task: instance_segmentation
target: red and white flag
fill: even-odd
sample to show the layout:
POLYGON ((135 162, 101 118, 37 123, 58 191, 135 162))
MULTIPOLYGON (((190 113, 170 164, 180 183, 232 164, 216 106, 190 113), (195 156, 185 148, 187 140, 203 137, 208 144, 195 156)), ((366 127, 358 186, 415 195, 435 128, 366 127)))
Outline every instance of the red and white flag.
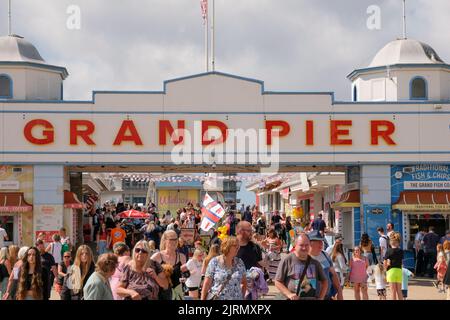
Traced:
POLYGON ((94 194, 90 194, 89 197, 86 202, 86 211, 91 214, 95 211, 95 203, 97 202, 98 198, 98 196, 94 194))
POLYGON ((203 22, 205 24, 207 19, 208 13, 208 0, 201 0, 200 2, 201 6, 203 22))
POLYGON ((201 224, 201 228, 206 232, 212 228, 224 215, 225 211, 221 205, 217 203, 214 199, 209 196, 209 194, 205 194, 203 202, 203 206, 201 210, 203 217, 201 224))

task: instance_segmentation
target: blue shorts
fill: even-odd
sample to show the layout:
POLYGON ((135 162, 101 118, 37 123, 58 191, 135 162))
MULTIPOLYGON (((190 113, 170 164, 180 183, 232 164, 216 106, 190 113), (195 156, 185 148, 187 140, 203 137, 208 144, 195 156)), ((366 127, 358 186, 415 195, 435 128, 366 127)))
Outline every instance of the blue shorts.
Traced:
POLYGON ((408 290, 401 290, 402 292, 403 297, 406 298, 407 298, 408 292, 408 290))

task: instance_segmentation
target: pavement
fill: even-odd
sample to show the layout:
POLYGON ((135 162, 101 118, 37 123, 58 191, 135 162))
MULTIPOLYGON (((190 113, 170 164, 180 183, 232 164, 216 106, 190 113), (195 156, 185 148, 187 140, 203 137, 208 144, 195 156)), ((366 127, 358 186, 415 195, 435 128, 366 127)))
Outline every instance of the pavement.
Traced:
MULTIPOLYGON (((433 280, 429 278, 413 278, 409 280, 408 293, 408 300, 446 300, 446 293, 439 293, 439 291, 433 284, 433 280)), ((263 300, 274 300, 279 291, 275 287, 272 283, 269 287, 269 293, 261 299, 263 300)), ((375 286, 375 284, 369 284, 369 288, 368 292, 369 296, 369 300, 379 300, 375 286)), ((344 295, 344 300, 355 300, 354 293, 352 288, 344 288, 343 297, 344 295)), ((387 300, 391 300, 391 294, 389 288, 387 288, 387 300)))

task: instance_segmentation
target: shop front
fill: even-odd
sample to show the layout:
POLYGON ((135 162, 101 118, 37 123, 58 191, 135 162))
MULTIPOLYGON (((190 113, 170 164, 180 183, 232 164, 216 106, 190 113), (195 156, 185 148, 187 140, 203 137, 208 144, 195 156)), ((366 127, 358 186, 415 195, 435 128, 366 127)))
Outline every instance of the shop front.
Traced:
POLYGON ((392 194, 392 212, 401 215, 403 248, 406 252, 405 259, 405 266, 409 268, 414 268, 414 240, 417 233, 421 230, 427 232, 429 227, 433 226, 436 232, 440 237, 445 235, 446 230, 450 229, 450 166, 446 165, 416 165, 412 166, 392 166, 391 172, 392 174, 391 182, 392 194))
POLYGON ((337 223, 336 229, 339 234, 345 235, 343 243, 345 249, 352 249, 355 245, 359 244, 362 227, 361 225, 363 220, 360 208, 360 192, 359 188, 354 190, 348 190, 342 193, 338 202, 331 205, 331 208, 335 210, 336 221, 337 223))
POLYGON ((24 215, 33 211, 32 205, 27 202, 24 198, 23 193, 19 192, 5 192, 0 194, 0 225, 6 230, 9 240, 5 242, 5 245, 8 246, 12 244, 23 244, 23 231, 24 215))

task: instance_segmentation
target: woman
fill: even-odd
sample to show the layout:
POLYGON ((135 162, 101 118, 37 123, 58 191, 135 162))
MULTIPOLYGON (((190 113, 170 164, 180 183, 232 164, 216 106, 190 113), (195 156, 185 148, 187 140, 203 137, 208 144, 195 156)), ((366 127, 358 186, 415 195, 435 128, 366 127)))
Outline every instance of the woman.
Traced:
POLYGON ((67 235, 66 233, 66 229, 65 228, 61 228, 59 232, 60 238, 61 238, 62 250, 62 254, 63 254, 67 251, 72 251, 72 249, 70 239, 67 235))
POLYGON ((373 254, 372 254, 374 249, 372 241, 367 233, 363 233, 361 236, 360 245, 360 247, 362 251, 362 255, 366 257, 368 259, 369 265, 369 266, 373 266, 371 265, 375 264, 373 254))
POLYGON ((450 261, 450 242, 449 240, 445 240, 447 241, 444 241, 443 247, 447 263, 448 262, 450 261))
POLYGON ((97 234, 96 238, 97 246, 97 251, 99 256, 107 252, 107 246, 110 241, 110 232, 108 232, 106 225, 106 223, 102 223, 100 229, 97 234))
POLYGON ((153 221, 150 221, 144 234, 144 238, 146 241, 150 241, 152 240, 155 242, 156 248, 159 248, 160 244, 160 238, 162 230, 162 228, 153 221))
POLYGON ((282 248, 282 244, 281 240, 277 236, 277 232, 273 229, 269 229, 266 239, 261 242, 262 246, 266 249, 267 253, 268 263, 268 271, 271 281, 274 281, 277 272, 278 266, 281 260, 281 255, 280 255, 282 248))
POLYGON ((18 257, 18 253, 20 249, 17 245, 10 245, 9 248, 9 257, 12 268, 13 267, 19 259, 18 257))
POLYGON ((119 285, 122 274, 124 268, 131 260, 129 247, 123 242, 119 242, 114 245, 113 250, 114 254, 118 257, 118 264, 115 270, 115 272, 111 277, 110 282, 112 293, 114 300, 124 300, 119 296, 117 295, 116 290, 119 285))
POLYGON ((8 300, 6 299, 12 300, 16 299, 17 287, 18 287, 19 279, 20 268, 21 268, 23 262, 23 258, 24 258, 26 253, 29 248, 25 246, 25 247, 20 248, 18 254, 18 259, 14 265, 13 266, 12 271, 10 275, 6 290, 2 298, 4 300, 8 300))
MULTIPOLYGON (((171 287, 172 291, 171 300, 182 300, 184 296, 181 283, 179 278, 182 278, 182 272, 188 271, 185 265, 186 261, 186 255, 177 252, 178 242, 178 236, 176 232, 172 230, 167 230, 163 235, 161 239, 161 251, 154 254, 151 258, 152 260, 161 264, 162 266, 167 265, 172 271, 170 277, 171 287)), ((165 292, 165 298, 169 300, 170 292, 165 292)))
POLYGON ((202 277, 202 272, 201 274, 202 269, 203 257, 203 251, 197 248, 194 252, 193 257, 187 262, 186 266, 189 271, 190 275, 186 280, 186 285, 189 291, 189 296, 192 298, 197 300, 199 297, 199 289, 202 277))
POLYGON ((161 265, 153 260, 149 259, 149 249, 147 241, 141 240, 134 247, 131 260, 124 266, 119 284, 116 290, 117 295, 127 300, 158 300, 159 287, 167 288, 168 284, 163 272, 161 265))
POLYGON ((83 289, 87 281, 91 275, 94 271, 94 266, 92 250, 86 245, 81 245, 78 249, 76 253, 75 259, 73 264, 68 270, 66 276, 64 280, 63 288, 61 292, 61 300, 83 300, 83 289))
POLYGON ((221 255, 213 258, 209 264, 205 276, 201 297, 202 300, 243 300, 247 288, 246 271, 245 266, 242 260, 236 256, 239 249, 239 243, 236 237, 231 236, 223 239, 221 246, 221 255))
POLYGON ((212 244, 210 247, 208 254, 204 260, 203 261, 202 270, 201 272, 202 276, 204 275, 207 269, 208 265, 212 258, 213 258, 220 255, 220 245, 216 244, 212 244))
POLYGON ((110 284, 109 279, 115 272, 116 268, 118 264, 118 258, 114 254, 110 253, 106 253, 99 256, 96 266, 96 271, 91 275, 86 284, 83 290, 84 292, 84 300, 114 300, 113 297, 110 284))
POLYGON ((343 244, 341 243, 336 243, 333 247, 332 254, 331 252, 331 257, 333 262, 333 266, 335 270, 339 277, 340 281, 341 287, 344 287, 345 281, 345 277, 348 270, 347 263, 343 249, 343 244))
POLYGON ((10 275, 12 270, 11 269, 11 265, 8 247, 4 247, 0 249, 0 276, 2 277, 0 283, 0 291, 1 295, 0 296, 4 294, 6 291, 7 286, 10 275))
POLYGON ((72 264, 71 257, 71 255, 69 251, 63 253, 63 261, 58 264, 58 276, 56 282, 55 289, 57 293, 61 295, 62 287, 63 289, 64 279, 67 273, 67 271, 72 264))
POLYGON ((23 257, 19 275, 19 280, 16 299, 19 300, 42 300, 44 295, 44 288, 47 288, 48 282, 48 275, 47 271, 43 270, 41 266, 40 251, 35 247, 30 247, 26 252, 24 257, 23 257))
POLYGON ((178 242, 178 246, 177 250, 180 254, 181 252, 187 259, 189 256, 189 248, 186 244, 186 242, 184 238, 179 238, 178 242))
POLYGON ((387 281, 390 285, 392 296, 392 300, 403 300, 403 296, 401 291, 402 283, 402 270, 403 250, 399 248, 400 246, 400 234, 396 232, 392 232, 390 236, 390 243, 391 247, 387 249, 384 262, 384 266, 387 271, 386 275, 387 281))
POLYGON ((355 300, 361 300, 361 293, 362 291, 363 300, 368 300, 367 275, 367 270, 369 266, 368 259, 361 254, 361 248, 356 246, 353 250, 353 254, 350 263, 350 273, 349 277, 351 282, 353 283, 354 289, 354 294, 355 300))

